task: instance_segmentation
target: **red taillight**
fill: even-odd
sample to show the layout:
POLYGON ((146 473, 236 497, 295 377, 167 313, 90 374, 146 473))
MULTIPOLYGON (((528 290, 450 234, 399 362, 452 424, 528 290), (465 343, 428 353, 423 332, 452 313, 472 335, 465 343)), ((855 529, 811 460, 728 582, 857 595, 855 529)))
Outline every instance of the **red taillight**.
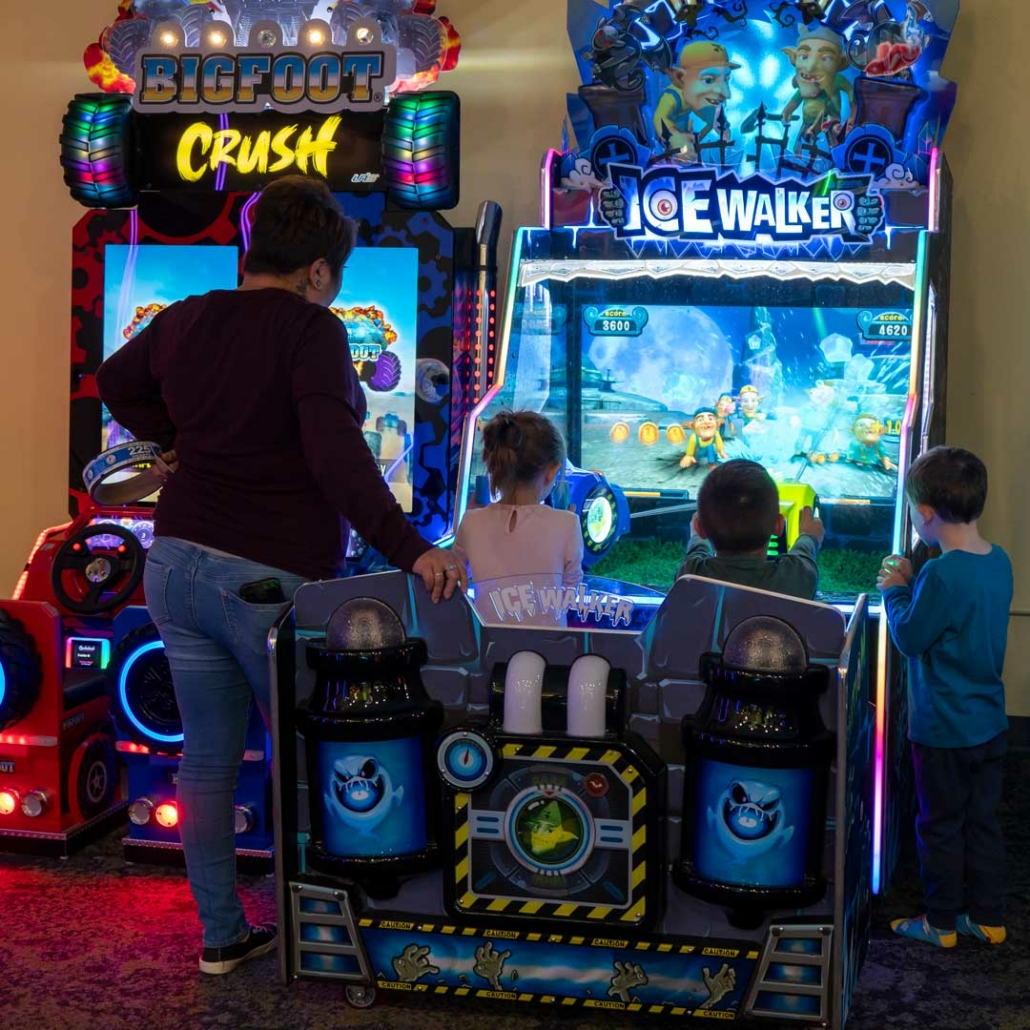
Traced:
POLYGON ((176 804, 171 802, 166 802, 157 806, 154 813, 154 818, 159 825, 165 828, 173 828, 177 826, 179 819, 179 814, 176 804))

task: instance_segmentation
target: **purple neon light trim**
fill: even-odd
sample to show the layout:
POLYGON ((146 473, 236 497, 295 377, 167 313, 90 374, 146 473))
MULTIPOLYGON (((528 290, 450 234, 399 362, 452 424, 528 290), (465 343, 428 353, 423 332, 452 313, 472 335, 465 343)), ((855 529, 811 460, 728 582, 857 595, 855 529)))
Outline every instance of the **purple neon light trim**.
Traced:
MULTIPOLYGON (((215 192, 221 192, 224 190, 227 174, 227 165, 224 161, 220 161, 216 172, 215 185, 215 192)), ((219 127, 222 132, 228 131, 229 127, 229 118, 227 113, 219 113, 219 127)))

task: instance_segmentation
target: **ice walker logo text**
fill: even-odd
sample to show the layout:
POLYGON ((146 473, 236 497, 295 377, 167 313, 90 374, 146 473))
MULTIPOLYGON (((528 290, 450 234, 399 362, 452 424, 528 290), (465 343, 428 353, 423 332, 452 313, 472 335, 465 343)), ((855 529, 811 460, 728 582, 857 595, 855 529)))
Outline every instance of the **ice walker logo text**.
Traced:
POLYGON ((608 169, 612 185, 600 192, 600 214, 620 238, 676 238, 714 243, 752 242, 781 244, 802 243, 817 237, 837 237, 847 243, 867 243, 884 222, 883 202, 879 194, 869 192, 871 176, 841 176, 833 171, 815 183, 805 184, 793 179, 774 183, 759 175, 740 180, 734 173, 719 175, 713 170, 664 166, 646 170, 634 166, 611 164, 608 169))
POLYGON ((614 594, 592 590, 583 583, 577 587, 539 586, 530 582, 488 590, 488 597, 500 622, 521 622, 523 618, 549 614, 557 621, 574 610, 582 620, 592 619, 597 622, 605 622, 614 627, 630 624, 634 608, 633 602, 614 594))

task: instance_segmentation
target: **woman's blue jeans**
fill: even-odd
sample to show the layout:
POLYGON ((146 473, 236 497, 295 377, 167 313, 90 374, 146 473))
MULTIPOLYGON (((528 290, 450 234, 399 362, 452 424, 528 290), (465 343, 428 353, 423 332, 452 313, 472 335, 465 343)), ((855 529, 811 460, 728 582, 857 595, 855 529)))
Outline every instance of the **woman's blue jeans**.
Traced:
POLYGON ((241 585, 269 578, 279 578, 285 596, 291 600, 304 578, 246 560, 215 554, 183 540, 161 537, 151 545, 144 578, 148 610, 164 641, 184 730, 184 749, 178 777, 179 824, 190 886, 199 910, 205 947, 222 947, 243 939, 250 930, 235 885, 234 789, 243 757, 252 696, 269 725, 270 672, 266 638, 286 605, 250 604, 239 597, 241 585))

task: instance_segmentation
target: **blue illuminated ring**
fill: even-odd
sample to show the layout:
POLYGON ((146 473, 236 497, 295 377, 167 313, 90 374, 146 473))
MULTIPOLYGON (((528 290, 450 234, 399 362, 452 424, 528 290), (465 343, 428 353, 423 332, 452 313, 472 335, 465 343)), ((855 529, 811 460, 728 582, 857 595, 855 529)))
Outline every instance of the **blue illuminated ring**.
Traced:
POLYGON ((131 504, 143 499, 159 489, 168 470, 161 458, 162 449, 156 442, 132 441, 107 450, 88 463, 83 473, 83 481, 90 498, 97 504, 103 506, 117 506, 131 504), (113 475, 134 469, 138 474, 114 483, 108 482, 113 475))
POLYGON ((7 692, 6 683, 6 672, 2 661, 0 661, 0 705, 1 707, 7 692))
POLYGON ((145 736, 157 741, 170 744, 181 743, 184 739, 184 734, 170 735, 160 734, 142 724, 136 717, 128 701, 127 692, 128 675, 135 663, 144 655, 164 647, 163 641, 157 640, 142 645, 130 653, 120 672, 118 690, 122 710, 135 727, 145 736))
POLYGON ((437 750, 437 764, 440 776, 446 784, 456 791, 469 792, 476 790, 489 781, 493 774, 495 763, 494 752, 489 742, 482 735, 466 730, 458 730, 445 737, 440 743, 437 750), (469 764, 463 769, 458 763, 458 751, 462 748, 467 749, 469 764))

